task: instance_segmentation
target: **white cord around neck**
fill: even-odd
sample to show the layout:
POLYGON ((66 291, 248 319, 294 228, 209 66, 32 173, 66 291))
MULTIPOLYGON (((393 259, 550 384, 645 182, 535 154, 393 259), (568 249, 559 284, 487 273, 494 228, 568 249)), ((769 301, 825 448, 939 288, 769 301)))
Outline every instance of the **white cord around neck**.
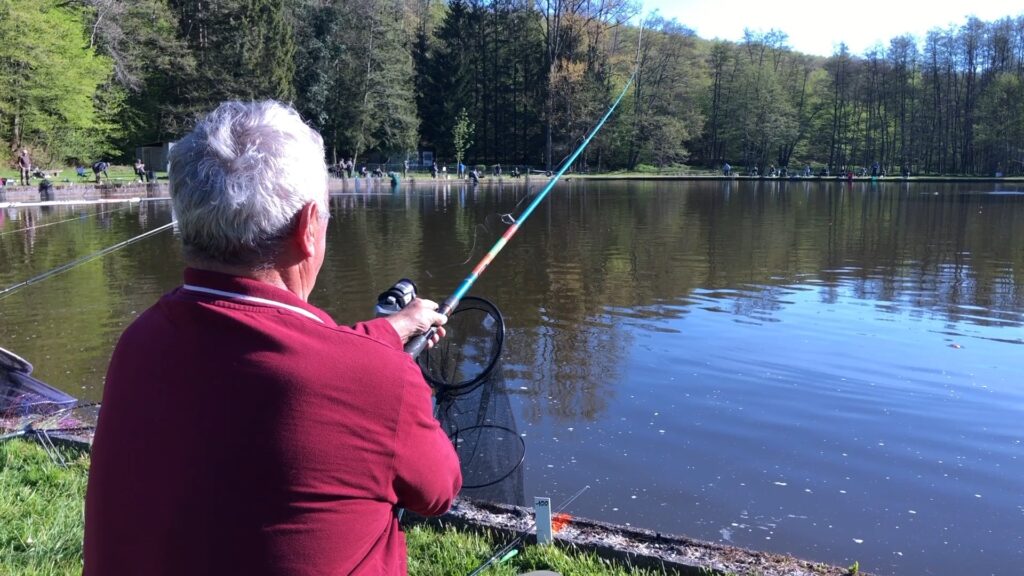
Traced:
POLYGON ((323 320, 308 310, 273 300, 228 291, 224 291, 205 287, 188 284, 184 284, 183 288, 187 290, 197 292, 214 295, 226 298, 239 300, 287 309, 323 324, 323 320))

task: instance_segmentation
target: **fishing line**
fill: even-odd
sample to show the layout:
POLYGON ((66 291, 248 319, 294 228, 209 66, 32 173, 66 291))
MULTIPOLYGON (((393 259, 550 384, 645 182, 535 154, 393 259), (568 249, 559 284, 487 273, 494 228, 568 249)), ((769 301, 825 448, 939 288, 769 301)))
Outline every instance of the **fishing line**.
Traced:
POLYGON ((126 210, 128 207, 117 208, 117 209, 100 212, 93 214, 80 215, 73 218, 37 225, 30 226, 14 230, 4 232, 0 232, 0 237, 11 234, 33 230, 68 222, 79 220, 82 220, 96 216, 100 216, 120 212, 126 210))
POLYGON ((533 186, 532 184, 527 187, 526 193, 522 199, 517 202, 509 212, 499 214, 501 218, 502 223, 509 225, 515 224, 517 220, 513 214, 519 207, 521 205, 528 200, 534 197, 534 193, 532 192, 533 186))
MULTIPOLYGON (((453 268, 464 266, 472 260, 477 248, 478 239, 481 229, 485 232, 490 232, 489 228, 486 225, 486 223, 481 223, 473 227, 473 240, 466 259, 464 261, 443 266, 435 267, 434 271, 441 271, 453 268)), ((424 274, 429 278, 433 278, 435 273, 430 270, 424 270, 424 274)))
MULTIPOLYGON (((536 518, 514 540, 490 556, 484 563, 467 575, 470 576, 477 576, 492 564, 500 560, 504 560, 506 555, 521 544, 522 542, 536 526, 536 518)), ((587 490, 591 487, 586 485, 578 491, 560 506, 552 512, 552 516, 562 512, 587 490)))
MULTIPOLYGON (((554 165, 561 166, 565 161, 572 154, 572 150, 571 150, 565 154, 560 161, 554 165)), ((572 145, 575 146, 585 137, 583 136, 579 136, 573 141, 572 145)))
MULTIPOLYGON (((429 382, 435 370, 443 377, 436 379, 444 385, 434 387, 438 394, 435 417, 443 410, 449 416, 455 400, 465 388, 475 391, 491 371, 500 357, 500 339, 497 347, 481 350, 462 349, 435 354, 433 362, 428 356, 421 357, 428 341, 436 332, 436 326, 431 329, 411 340, 405 347, 405 351, 418 361, 425 377, 429 382), (495 351, 485 369, 474 378, 458 379, 467 372, 462 366, 480 367, 479 357, 488 357, 482 352, 495 351), (464 352, 469 350, 476 358, 464 352), (446 400, 447 406, 441 407, 446 400)), ((639 70, 639 57, 632 73, 614 102, 580 144, 562 163, 558 171, 517 217, 510 213, 500 215, 502 222, 509 226, 489 251, 437 310, 448 317, 450 325, 468 291, 497 255, 550 192, 558 181, 589 144, 617 108, 634 82, 639 70)), ((477 425, 457 429, 452 439, 457 451, 461 436, 468 432, 486 429, 513 435, 522 447, 522 454, 508 472, 492 481, 478 482, 474 487, 490 486, 504 480, 520 467, 525 458, 525 441, 511 428, 485 422, 479 413, 477 425)), ((537 524, 535 519, 518 537, 494 554, 468 576, 477 576, 496 561, 504 561, 537 524)), ((382 309, 382 302, 390 308, 398 299, 389 296, 399 287, 412 282, 403 280, 378 299, 378 310, 382 309)), ((503 340, 504 328, 500 314, 489 302, 484 301, 490 308, 484 309, 485 319, 496 318, 502 327, 494 334, 503 340)), ((460 457, 460 466, 465 467, 476 459, 479 447, 477 442, 468 458, 460 457)), ((588 489, 587 484, 557 509, 560 513, 588 489)), ((515 207, 532 196, 528 193, 515 207)), ((486 387, 482 392, 490 392, 486 387)))
POLYGON ((170 228, 177 222, 172 221, 157 228, 150 230, 139 235, 62 265, 24 281, 10 286, 0 290, 0 300, 6 298, 20 289, 73 269, 92 260, 106 255, 124 247, 170 228))
MULTIPOLYGON (((485 217, 485 221, 474 226, 473 242, 468 252, 467 258, 461 262, 440 267, 435 267, 433 271, 439 271, 464 266, 470 263, 476 252, 481 230, 486 233, 492 233, 491 227, 488 224, 488 219, 485 217)), ((502 224, 509 225, 514 224, 516 220, 513 214, 519 206, 532 197, 534 185, 528 183, 525 196, 517 202, 509 212, 495 212, 494 215, 497 216, 502 224)), ((424 270, 426 276, 432 278, 436 275, 430 270, 424 270)))

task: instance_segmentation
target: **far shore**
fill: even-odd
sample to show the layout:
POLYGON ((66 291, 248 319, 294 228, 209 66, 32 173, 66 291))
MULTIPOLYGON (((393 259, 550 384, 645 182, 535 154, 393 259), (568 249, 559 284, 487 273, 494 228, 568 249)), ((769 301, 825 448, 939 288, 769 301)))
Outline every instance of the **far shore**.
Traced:
MULTIPOLYGON (((0 207, 12 207, 16 205, 49 205, 110 200, 153 199, 168 198, 168 184, 165 179, 148 183, 131 181, 97 184, 88 182, 56 183, 48 195, 42 193, 37 184, 26 186, 8 184, 0 188, 0 207)), ((586 174, 568 173, 562 176, 562 181, 584 180, 607 181, 684 181, 757 182, 782 184, 793 183, 867 183, 872 184, 951 183, 1024 184, 1024 176, 1004 177, 953 176, 869 177, 837 178, 833 177, 785 177, 727 176, 716 174, 672 174, 626 173, 586 174)), ((369 177, 349 179, 331 177, 331 191, 345 190, 351 186, 391 187, 390 179, 369 177)), ((417 174, 401 180, 399 185, 414 187, 420 185, 472 185, 468 179, 447 178, 433 178, 417 174)), ((512 177, 503 175, 481 177, 479 185, 508 184, 551 179, 543 175, 512 177)))

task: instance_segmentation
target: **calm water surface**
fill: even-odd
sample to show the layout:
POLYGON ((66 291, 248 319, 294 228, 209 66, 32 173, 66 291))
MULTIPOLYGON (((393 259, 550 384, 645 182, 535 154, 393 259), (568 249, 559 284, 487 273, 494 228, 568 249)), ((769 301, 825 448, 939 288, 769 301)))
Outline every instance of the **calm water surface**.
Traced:
MULTIPOLYGON (((556 504, 586 485, 592 487, 570 507, 574 514, 846 565, 858 560, 862 569, 881 574, 1020 574, 1024 550, 1024 189, 1010 185, 660 182, 561 183, 472 290, 500 306, 509 325, 503 369, 513 416, 528 445, 523 477, 525 496, 550 495, 556 504)), ((330 251, 312 300, 345 323, 367 318, 378 293, 403 275, 416 279, 423 295, 442 300, 503 231, 502 213, 518 213, 532 188, 507 182, 501 187, 405 186, 394 195, 385 188, 340 189, 332 199, 330 251)), ((35 362, 37 376, 85 398, 99 399, 108 355, 125 324, 180 281, 180 253, 169 231, 0 299, 0 343, 35 362)), ((0 289, 170 221, 169 204, 157 201, 134 205, 9 209, 0 212, 0 289)))

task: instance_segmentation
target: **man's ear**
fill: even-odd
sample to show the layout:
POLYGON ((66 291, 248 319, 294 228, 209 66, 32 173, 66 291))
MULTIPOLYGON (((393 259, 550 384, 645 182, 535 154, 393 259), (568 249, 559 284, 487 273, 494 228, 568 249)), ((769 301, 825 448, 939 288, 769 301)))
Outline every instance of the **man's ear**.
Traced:
POLYGON ((319 209, 316 202, 308 202, 300 211, 298 215, 298 221, 293 233, 293 237, 300 252, 304 258, 309 258, 316 255, 317 245, 316 236, 319 223, 319 209))

